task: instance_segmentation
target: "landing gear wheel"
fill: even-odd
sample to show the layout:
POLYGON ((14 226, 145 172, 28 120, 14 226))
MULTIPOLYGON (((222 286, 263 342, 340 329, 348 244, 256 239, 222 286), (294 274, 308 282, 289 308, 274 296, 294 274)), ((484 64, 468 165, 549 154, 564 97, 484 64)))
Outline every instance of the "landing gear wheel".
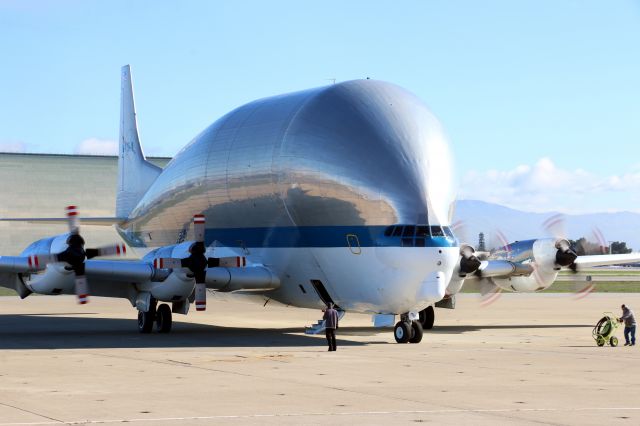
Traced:
POLYGON ((399 321, 395 326, 394 331, 394 336, 397 343, 408 343, 412 336, 412 327, 410 323, 403 321, 399 321))
POLYGON ((618 338, 614 336, 612 336, 609 341, 610 346, 615 347, 618 345, 618 338))
POLYGON ((419 320, 422 325, 423 329, 432 329, 434 324, 435 316, 434 306, 430 306, 425 309, 419 312, 419 320))
POLYGON ((138 329, 140 333, 147 334, 152 332, 153 326, 156 314, 155 309, 154 310, 150 310, 146 312, 139 311, 138 316, 138 329))
POLYGON ((599 336, 596 338, 596 342, 599 347, 600 347, 604 346, 606 342, 605 343, 605 338, 603 336, 599 336))
POLYGON ((171 331, 172 325, 172 312, 170 307, 166 304, 162 304, 158 307, 156 317, 157 331, 161 333, 167 333, 171 331))
POLYGON ((411 326, 412 324, 412 336, 409 341, 411 343, 420 343, 423 337, 423 329, 422 324, 418 321, 412 321, 411 326))

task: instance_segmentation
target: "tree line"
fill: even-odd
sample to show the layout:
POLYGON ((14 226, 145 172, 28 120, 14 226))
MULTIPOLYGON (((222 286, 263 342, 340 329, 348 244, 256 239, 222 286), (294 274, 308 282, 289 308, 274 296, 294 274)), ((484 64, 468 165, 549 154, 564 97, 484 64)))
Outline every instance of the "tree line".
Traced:
POLYGON ((584 236, 577 240, 569 240, 571 246, 577 255, 617 254, 626 254, 632 252, 632 248, 628 248, 626 242, 622 241, 617 241, 611 242, 609 246, 602 246, 599 244, 588 241, 584 236))

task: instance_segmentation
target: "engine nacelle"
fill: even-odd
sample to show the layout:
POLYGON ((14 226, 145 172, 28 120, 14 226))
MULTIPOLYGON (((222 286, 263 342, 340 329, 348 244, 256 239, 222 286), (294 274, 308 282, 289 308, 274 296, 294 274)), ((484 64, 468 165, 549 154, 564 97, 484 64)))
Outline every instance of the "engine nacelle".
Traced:
POLYGON ((26 286, 35 293, 52 295, 63 294, 75 294, 75 281, 73 271, 64 263, 53 263, 48 265, 43 272, 26 276, 24 281, 26 286))
MULTIPOLYGON (((531 243, 528 252, 520 253, 514 253, 514 256, 521 256, 526 255, 528 258, 521 263, 530 266, 532 270, 530 274, 513 276, 507 278, 492 278, 493 283, 505 290, 520 292, 534 292, 544 290, 554 283, 562 266, 567 266, 558 263, 558 259, 565 253, 569 246, 567 241, 562 239, 540 239, 519 243, 531 243)), ((517 257, 511 262, 517 262, 519 259, 517 257)), ((515 248, 521 249, 514 244, 512 250, 515 248)))
POLYGON ((41 239, 30 244, 20 255, 26 257, 32 255, 55 254, 63 252, 68 246, 66 242, 70 234, 68 233, 58 235, 41 239))
MULTIPOLYGON (((36 293, 45 294, 73 294, 75 286, 73 271, 64 263, 54 263, 47 265, 45 270, 39 273, 23 276, 24 283, 28 289, 36 293)), ((43 255, 60 253, 67 249, 67 240, 70 234, 66 233, 44 238, 31 243, 21 254, 22 257, 28 257, 34 255, 43 255)))
POLYGON ((195 284, 193 277, 188 275, 186 271, 175 269, 164 281, 158 282, 148 282, 141 286, 141 290, 150 292, 155 299, 167 302, 173 302, 187 299, 193 292, 195 284))
POLYGON ((154 259, 159 258, 186 258, 190 256, 189 248, 195 243, 192 241, 187 241, 182 243, 173 245, 160 247, 147 253, 142 259, 146 261, 152 263, 154 259))

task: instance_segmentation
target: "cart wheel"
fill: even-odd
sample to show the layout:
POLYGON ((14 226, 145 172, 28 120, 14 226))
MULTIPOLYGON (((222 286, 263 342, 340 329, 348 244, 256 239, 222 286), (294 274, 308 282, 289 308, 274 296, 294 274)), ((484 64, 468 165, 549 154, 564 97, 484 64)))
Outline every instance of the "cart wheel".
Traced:
POLYGON ((606 342, 604 337, 603 336, 599 336, 596 338, 596 342, 599 347, 600 347, 604 346, 606 342))
POLYGON ((618 345, 618 338, 614 336, 612 336, 609 341, 610 345, 610 346, 615 347, 618 345))

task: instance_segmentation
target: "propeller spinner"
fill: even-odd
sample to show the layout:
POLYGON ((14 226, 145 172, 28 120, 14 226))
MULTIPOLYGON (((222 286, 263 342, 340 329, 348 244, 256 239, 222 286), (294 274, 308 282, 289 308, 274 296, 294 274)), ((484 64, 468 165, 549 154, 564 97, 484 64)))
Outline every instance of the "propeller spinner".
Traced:
POLYGON ((212 267, 226 266, 231 267, 241 267, 246 266, 246 258, 240 257, 206 258, 205 235, 205 215, 198 214, 193 216, 194 234, 194 243, 190 246, 189 251, 190 255, 185 258, 160 258, 154 259, 154 267, 160 269, 186 268, 193 274, 195 281, 195 304, 197 312, 206 310, 206 272, 207 268, 212 267))

